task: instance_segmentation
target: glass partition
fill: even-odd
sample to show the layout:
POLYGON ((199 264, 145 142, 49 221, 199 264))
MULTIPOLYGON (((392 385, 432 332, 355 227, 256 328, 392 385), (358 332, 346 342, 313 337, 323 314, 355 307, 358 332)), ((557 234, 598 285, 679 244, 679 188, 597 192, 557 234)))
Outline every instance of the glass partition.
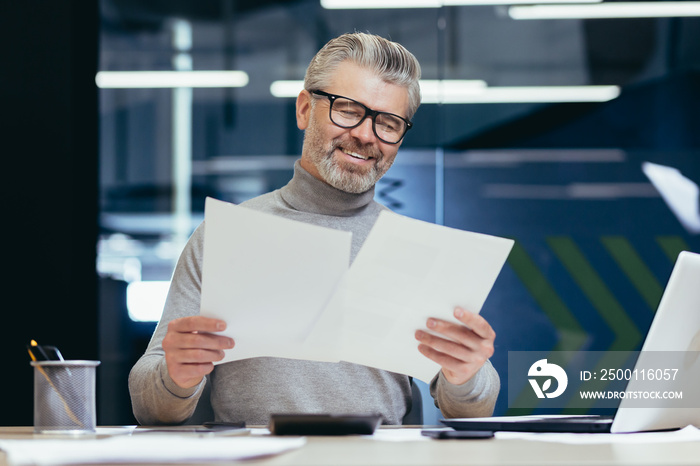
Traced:
MULTIPOLYGON (((105 342, 102 350, 123 375, 143 349, 159 316, 169 277, 185 241, 203 218, 204 199, 208 196, 236 203, 279 188, 291 178, 293 163, 300 155, 303 133, 296 128, 294 101, 310 59, 327 40, 347 31, 368 31, 398 41, 414 53, 423 66, 423 101, 394 166, 377 187, 377 200, 398 213, 452 227, 515 238, 517 244, 483 311, 499 335, 494 363, 504 378, 508 350, 591 349, 638 350, 679 249, 699 250, 697 231, 682 220, 642 166, 646 162, 678 169, 691 183, 700 181, 697 101, 700 23, 697 18, 519 19, 514 2, 492 5, 443 2, 412 9, 407 1, 369 9, 354 9, 316 0, 243 2, 221 1, 155 3, 120 0, 102 0, 100 59, 100 230, 98 267, 103 288, 101 315, 121 319, 120 336, 105 342), (178 72, 174 76, 147 72, 178 72)), ((505 400, 499 400, 498 413, 506 412, 505 400)))

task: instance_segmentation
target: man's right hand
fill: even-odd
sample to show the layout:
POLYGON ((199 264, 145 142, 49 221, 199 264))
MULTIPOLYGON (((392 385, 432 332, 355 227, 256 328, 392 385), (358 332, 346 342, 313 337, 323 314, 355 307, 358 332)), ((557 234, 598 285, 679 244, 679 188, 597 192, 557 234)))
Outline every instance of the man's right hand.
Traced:
POLYGON ((211 372, 215 368, 213 363, 224 358, 224 349, 233 349, 234 343, 232 338, 212 333, 225 330, 227 324, 222 320, 199 316, 192 316, 177 319, 172 321, 168 324, 167 332, 162 343, 169 375, 176 384, 183 388, 190 388, 200 383, 203 377, 211 372))

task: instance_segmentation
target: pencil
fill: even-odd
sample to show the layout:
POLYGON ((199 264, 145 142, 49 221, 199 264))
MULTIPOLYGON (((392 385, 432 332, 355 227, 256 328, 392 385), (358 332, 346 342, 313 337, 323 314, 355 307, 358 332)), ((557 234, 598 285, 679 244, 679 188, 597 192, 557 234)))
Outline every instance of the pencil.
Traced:
MULTIPOLYGON (((54 383, 51 378, 39 364, 34 364, 34 367, 40 372, 55 392, 64 406, 66 412, 73 422, 82 427, 86 425, 74 414, 68 403, 63 396, 58 388, 54 383)), ((39 362, 33 351, 34 348, 37 348, 40 354, 46 359, 43 360, 48 360, 48 357, 42 347, 38 345, 36 341, 32 340, 28 349, 29 355, 33 362, 39 362)))

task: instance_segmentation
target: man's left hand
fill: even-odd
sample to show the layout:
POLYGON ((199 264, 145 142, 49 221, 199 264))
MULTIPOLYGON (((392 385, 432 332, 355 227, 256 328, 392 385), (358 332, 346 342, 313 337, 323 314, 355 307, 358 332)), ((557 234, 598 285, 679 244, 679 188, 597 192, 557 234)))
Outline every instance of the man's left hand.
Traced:
POLYGON ((422 330, 416 331, 415 337, 420 343, 418 348, 421 353, 441 366, 442 373, 448 382, 457 385, 463 384, 472 378, 484 364, 494 353, 495 332, 485 319, 479 315, 457 307, 453 314, 459 322, 451 322, 439 319, 429 318, 426 325, 435 335, 422 330))

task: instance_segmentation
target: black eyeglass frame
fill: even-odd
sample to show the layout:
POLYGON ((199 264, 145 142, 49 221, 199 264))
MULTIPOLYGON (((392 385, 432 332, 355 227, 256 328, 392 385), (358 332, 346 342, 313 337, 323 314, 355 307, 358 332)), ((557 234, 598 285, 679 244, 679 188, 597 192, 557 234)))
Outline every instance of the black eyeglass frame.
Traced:
POLYGON ((309 92, 314 95, 322 96, 328 98, 330 102, 329 109, 329 118, 332 123, 339 127, 346 129, 351 129, 357 127, 363 123, 367 116, 370 116, 372 120, 372 128, 375 135, 378 139, 385 143, 394 145, 400 143, 405 136, 406 133, 412 128, 413 124, 412 122, 398 115, 388 112, 376 111, 353 99, 344 96, 332 94, 319 90, 313 90, 309 92), (338 98, 342 98, 351 101, 364 108, 365 112, 364 116, 354 125, 350 126, 346 126, 339 124, 332 119, 332 112, 333 104, 338 98), (376 128, 376 115, 385 114, 398 118, 406 123, 406 127, 401 136, 396 142, 391 142, 387 141, 378 135, 376 128))

